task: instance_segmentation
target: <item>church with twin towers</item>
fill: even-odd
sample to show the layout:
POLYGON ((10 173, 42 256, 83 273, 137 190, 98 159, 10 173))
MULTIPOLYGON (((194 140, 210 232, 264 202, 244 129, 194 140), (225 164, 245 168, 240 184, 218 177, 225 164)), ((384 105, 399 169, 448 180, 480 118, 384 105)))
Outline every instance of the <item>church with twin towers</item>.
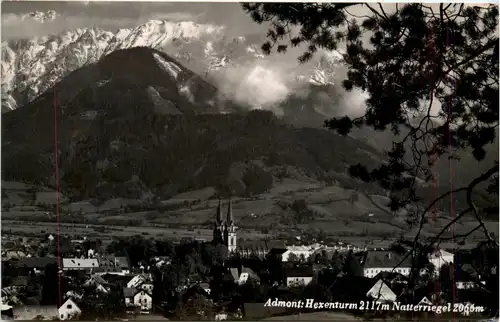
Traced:
POLYGON ((225 245, 228 249, 229 253, 234 253, 237 248, 237 244, 236 227, 233 219, 232 208, 231 200, 228 201, 227 210, 225 221, 222 214, 222 206, 220 198, 219 203, 216 212, 216 216, 214 225, 213 240, 216 243, 225 245))

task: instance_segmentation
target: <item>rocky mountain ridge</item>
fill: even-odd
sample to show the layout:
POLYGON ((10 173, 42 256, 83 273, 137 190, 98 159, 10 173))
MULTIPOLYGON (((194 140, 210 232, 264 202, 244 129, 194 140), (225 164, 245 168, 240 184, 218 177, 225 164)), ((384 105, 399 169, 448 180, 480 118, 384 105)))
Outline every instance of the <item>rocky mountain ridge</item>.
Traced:
MULTIPOLYGON (((250 61, 263 58, 259 48, 260 38, 251 36, 230 38, 224 36, 224 27, 207 24, 198 24, 191 21, 175 22, 152 20, 133 28, 110 31, 94 27, 69 30, 57 35, 51 35, 29 39, 2 41, 2 112, 10 111, 29 103, 71 72, 81 67, 95 63, 101 58, 115 50, 137 47, 148 47, 166 52, 197 72, 208 74, 218 70, 250 61)), ((291 81, 306 82, 316 85, 333 85, 333 73, 341 58, 339 53, 333 52, 319 56, 317 63, 304 74, 291 75, 291 81)), ((33 19, 41 23, 53 21, 58 14, 53 11, 45 13, 37 12, 25 15, 27 19, 33 19)))

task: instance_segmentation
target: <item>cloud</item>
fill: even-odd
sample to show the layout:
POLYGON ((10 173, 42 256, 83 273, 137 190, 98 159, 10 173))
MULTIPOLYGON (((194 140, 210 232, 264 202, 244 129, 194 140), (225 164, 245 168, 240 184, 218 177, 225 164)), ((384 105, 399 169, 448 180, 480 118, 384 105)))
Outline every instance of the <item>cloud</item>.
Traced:
POLYGON ((218 72, 214 77, 216 84, 223 96, 251 109, 260 109, 271 110, 277 114, 282 113, 278 105, 286 99, 294 90, 294 86, 287 71, 289 66, 276 64, 271 63, 269 60, 259 60, 259 61, 248 63, 241 65, 228 67, 218 72))

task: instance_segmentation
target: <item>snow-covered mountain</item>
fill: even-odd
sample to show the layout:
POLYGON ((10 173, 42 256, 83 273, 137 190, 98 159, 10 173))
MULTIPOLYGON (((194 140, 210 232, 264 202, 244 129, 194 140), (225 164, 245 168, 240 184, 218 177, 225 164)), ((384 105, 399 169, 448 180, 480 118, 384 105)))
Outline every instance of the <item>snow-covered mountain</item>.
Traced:
MULTIPOLYGON (((264 57, 259 48, 262 38, 252 36, 229 38, 224 35, 224 27, 205 24, 198 24, 190 21, 174 22, 153 20, 133 28, 110 31, 94 27, 66 31, 60 34, 2 43, 2 60, 1 64, 2 86, 2 112, 13 110, 26 104, 46 91, 71 72, 83 66, 94 63, 104 56, 116 50, 144 46, 164 51, 195 71, 206 77, 211 73, 264 57)), ((333 78, 335 67, 341 60, 341 55, 336 52, 319 56, 315 66, 304 72, 290 77, 292 81, 308 82, 314 85, 333 85, 333 78)), ((37 12, 25 15, 23 19, 33 19, 41 23, 55 19, 57 15, 53 10, 45 13, 37 12)))
POLYGON ((67 31, 58 35, 2 43, 2 110, 12 110, 29 102, 52 86, 71 72, 85 65, 94 63, 104 56, 116 50, 144 46, 160 49, 175 39, 191 40, 200 39, 206 35, 212 35, 216 37, 222 32, 223 28, 209 25, 199 25, 192 22, 184 22, 174 23, 163 21, 151 21, 132 29, 121 29, 115 32, 108 31, 97 28, 90 28, 67 31))

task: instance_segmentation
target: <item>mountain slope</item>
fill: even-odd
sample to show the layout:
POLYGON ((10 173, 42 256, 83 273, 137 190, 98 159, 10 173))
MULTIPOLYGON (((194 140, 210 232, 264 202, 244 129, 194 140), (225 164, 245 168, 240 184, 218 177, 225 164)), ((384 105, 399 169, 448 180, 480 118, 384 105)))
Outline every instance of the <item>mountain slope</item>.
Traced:
POLYGON ((145 194, 158 196, 208 186, 215 186, 235 194, 260 193, 269 188, 277 171, 285 171, 288 166, 296 167, 307 176, 323 180, 332 180, 331 173, 344 174, 347 165, 361 159, 374 163, 381 157, 374 149, 351 138, 345 138, 320 129, 296 128, 283 124, 270 112, 260 111, 239 114, 237 106, 218 97, 217 89, 167 55, 148 48, 132 48, 111 53, 94 65, 84 67, 71 73, 48 92, 24 107, 4 114, 2 118, 2 164, 3 179, 54 184, 55 159, 54 126, 54 100, 56 101, 59 171, 63 189, 76 199, 87 197, 107 198, 118 195, 139 197, 145 194), (221 111, 233 112, 221 115, 221 111))
POLYGON ((160 52, 142 47, 137 47, 132 49, 115 51, 102 59, 99 63, 86 66, 73 72, 55 86, 55 90, 50 90, 24 107, 27 111, 14 110, 5 119, 6 131, 11 135, 15 133, 29 138, 31 134, 15 130, 11 122, 24 121, 26 125, 31 124, 36 128, 40 117, 52 117, 51 109, 55 99, 59 113, 67 119, 87 119, 91 121, 95 113, 108 114, 111 110, 104 108, 98 109, 97 106, 116 105, 121 105, 124 111, 130 111, 130 105, 134 108, 145 104, 159 114, 206 113, 222 112, 223 104, 217 104, 218 93, 216 88, 185 68, 173 58, 160 52))

